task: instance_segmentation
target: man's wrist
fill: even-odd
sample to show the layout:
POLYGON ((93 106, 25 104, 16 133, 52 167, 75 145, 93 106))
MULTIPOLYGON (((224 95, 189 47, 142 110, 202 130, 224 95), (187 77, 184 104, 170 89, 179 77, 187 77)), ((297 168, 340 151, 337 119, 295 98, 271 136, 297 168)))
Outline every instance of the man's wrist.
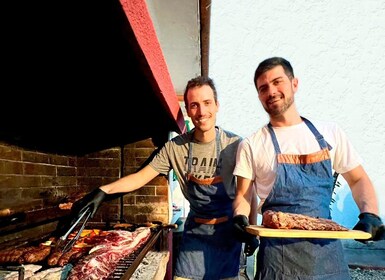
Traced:
POLYGON ((365 216, 370 216, 374 218, 376 218, 380 220, 380 217, 377 215, 373 213, 367 212, 362 212, 361 214, 360 212, 359 218, 361 219, 365 216))

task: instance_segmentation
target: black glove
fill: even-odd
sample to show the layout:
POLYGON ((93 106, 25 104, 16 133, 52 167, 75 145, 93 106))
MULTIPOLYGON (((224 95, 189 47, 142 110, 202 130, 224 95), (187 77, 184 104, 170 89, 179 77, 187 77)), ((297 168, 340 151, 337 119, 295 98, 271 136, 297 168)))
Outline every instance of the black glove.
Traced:
POLYGON ((244 253, 245 251, 246 256, 250 256, 254 254, 255 250, 257 249, 259 245, 259 241, 256 237, 256 236, 251 234, 246 231, 245 227, 249 225, 249 221, 247 217, 243 215, 237 215, 233 217, 233 219, 234 233, 236 238, 241 242, 245 242, 245 248, 244 253))
POLYGON ((82 213, 89 207, 91 210, 91 218, 94 217, 94 216, 102 202, 104 201, 107 195, 106 193, 99 188, 96 188, 96 189, 87 194, 82 198, 74 202, 71 209, 71 216, 77 217, 78 216, 82 213))
POLYGON ((359 215, 359 222, 355 225, 353 229, 355 230, 359 230, 367 232, 371 234, 373 236, 369 239, 357 239, 355 240, 363 243, 365 243, 368 241, 373 241, 384 240, 385 238, 385 227, 381 220, 377 215, 370 213, 364 212, 359 215))
POLYGON ((237 215, 233 217, 233 224, 235 237, 241 242, 245 242, 247 241, 249 237, 248 235, 250 235, 245 229, 246 226, 249 226, 249 222, 248 218, 244 215, 237 215))
POLYGON ((109 201, 117 198, 124 195, 125 193, 108 194, 103 191, 99 188, 97 188, 84 196, 84 197, 74 202, 71 208, 70 216, 65 217, 59 221, 58 225, 54 234, 56 236, 61 236, 65 234, 70 228, 79 218, 82 213, 90 206, 91 212, 91 218, 94 216, 101 204, 105 201, 109 201))

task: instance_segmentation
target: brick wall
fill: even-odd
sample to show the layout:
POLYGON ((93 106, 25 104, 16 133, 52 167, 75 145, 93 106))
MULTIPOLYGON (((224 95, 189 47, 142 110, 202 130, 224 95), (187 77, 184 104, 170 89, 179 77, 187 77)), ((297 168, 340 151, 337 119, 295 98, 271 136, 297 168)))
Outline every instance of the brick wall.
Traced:
MULTIPOLYGON (((152 180, 144 187, 123 197, 124 207, 123 212, 126 220, 136 223, 141 223, 149 221, 160 221, 167 224, 169 220, 168 189, 168 182, 166 177, 162 176, 158 176, 152 180)), ((142 166, 150 155, 151 155, 155 148, 150 139, 141 141, 124 146, 124 175, 130 174, 134 172, 142 166)))
MULTIPOLYGON (((16 211, 38 211, 42 209, 55 209, 60 202, 67 196, 76 193, 86 193, 104 184, 114 181, 123 176, 134 172, 142 165, 155 149, 150 138, 124 146, 123 150, 119 147, 112 148, 81 156, 71 156, 51 154, 30 150, 0 142, 0 209, 10 208, 16 211)), ((141 189, 125 195, 122 200, 118 199, 103 204, 90 224, 97 222, 116 221, 121 220, 120 213, 124 213, 123 220, 130 223, 140 223, 150 221, 160 221, 166 224, 169 220, 168 189, 168 182, 166 177, 158 176, 141 189), (120 210, 123 204, 123 211, 120 210)), ((4 236, 0 233, 0 248, 11 241, 16 242, 27 238, 31 239, 40 237, 45 234, 54 231, 58 221, 51 221, 47 223, 42 223, 4 236)))
POLYGON ((77 189, 77 158, 72 156, 65 156, 49 154, 26 150, 18 147, 0 143, 0 208, 11 208, 17 210, 25 210, 33 208, 40 208, 44 206, 51 206, 57 203, 59 199, 72 191, 77 189))
MULTIPOLYGON (((140 189, 123 196, 122 201, 119 199, 103 204, 92 221, 99 222, 109 220, 118 220, 122 218, 122 222, 133 223, 141 223, 155 221, 160 221, 167 224, 169 220, 168 189, 168 182, 166 177, 162 176, 158 176, 140 189), (123 211, 120 209, 123 205, 123 211), (124 212, 121 218, 121 212, 124 212)), ((143 165, 155 149, 151 139, 147 139, 123 146, 123 155, 121 155, 121 149, 116 149, 117 153, 110 157, 111 161, 106 161, 106 154, 110 154, 111 150, 96 153, 88 155, 82 159, 82 165, 85 166, 85 175, 80 180, 80 186, 85 189, 92 189, 104 184, 114 181, 119 177, 108 177, 100 176, 101 173, 109 170, 121 173, 125 176, 135 172, 143 165), (89 167, 95 165, 96 170, 91 174, 92 170, 89 167)))

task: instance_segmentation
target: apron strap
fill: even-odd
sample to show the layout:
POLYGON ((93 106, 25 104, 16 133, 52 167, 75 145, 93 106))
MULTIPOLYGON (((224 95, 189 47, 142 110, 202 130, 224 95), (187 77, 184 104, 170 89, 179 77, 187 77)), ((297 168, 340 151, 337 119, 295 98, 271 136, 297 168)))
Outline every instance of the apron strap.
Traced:
MULTIPOLYGON (((321 149, 323 149, 328 148, 330 151, 332 148, 332 146, 326 142, 324 138, 315 127, 309 120, 301 116, 301 118, 305 123, 314 135, 321 149)), ((276 154, 281 154, 281 153, 277 139, 273 128, 270 122, 268 124, 268 128, 270 133, 272 137, 272 140, 276 154)))
POLYGON ((226 222, 230 219, 229 218, 228 216, 222 216, 222 217, 207 219, 206 218, 194 217, 194 221, 197 223, 202 224, 212 225, 221 223, 226 222))
POLYGON ((330 150, 333 148, 327 143, 323 137, 311 122, 307 119, 303 117, 301 117, 302 119, 312 132, 315 136, 317 141, 319 144, 321 149, 327 148, 330 150))
POLYGON ((270 122, 268 124, 269 133, 270 132, 275 151, 277 155, 280 154, 281 154, 280 148, 278 143, 277 138, 274 131, 272 126, 270 122))

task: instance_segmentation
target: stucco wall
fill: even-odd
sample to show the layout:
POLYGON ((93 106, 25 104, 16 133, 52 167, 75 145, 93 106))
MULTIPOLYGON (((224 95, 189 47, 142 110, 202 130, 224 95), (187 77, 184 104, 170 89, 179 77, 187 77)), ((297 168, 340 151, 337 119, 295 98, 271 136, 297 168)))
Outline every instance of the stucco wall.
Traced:
POLYGON ((199 5, 197 0, 146 0, 147 5, 165 57, 175 90, 178 95, 182 95, 188 79, 199 75, 201 70, 200 59, 199 21, 198 12, 199 5))
MULTIPOLYGON (((260 61, 271 56, 283 56, 293 64, 295 74, 299 79, 299 90, 296 95, 296 103, 301 114, 307 117, 335 121, 343 128, 364 160, 364 166, 375 186, 379 200, 381 217, 385 221, 385 92, 385 5, 385 1, 329 0, 258 1, 252 0, 233 1, 229 0, 212 0, 211 12, 210 75, 215 80, 218 91, 221 108, 218 117, 218 124, 243 136, 247 136, 267 122, 267 115, 260 104, 253 83, 254 71, 260 61)), ((334 219, 348 226, 353 226, 357 220, 358 210, 353 202, 346 182, 342 178, 342 188, 337 189, 337 201, 333 206, 332 214, 334 219)))

